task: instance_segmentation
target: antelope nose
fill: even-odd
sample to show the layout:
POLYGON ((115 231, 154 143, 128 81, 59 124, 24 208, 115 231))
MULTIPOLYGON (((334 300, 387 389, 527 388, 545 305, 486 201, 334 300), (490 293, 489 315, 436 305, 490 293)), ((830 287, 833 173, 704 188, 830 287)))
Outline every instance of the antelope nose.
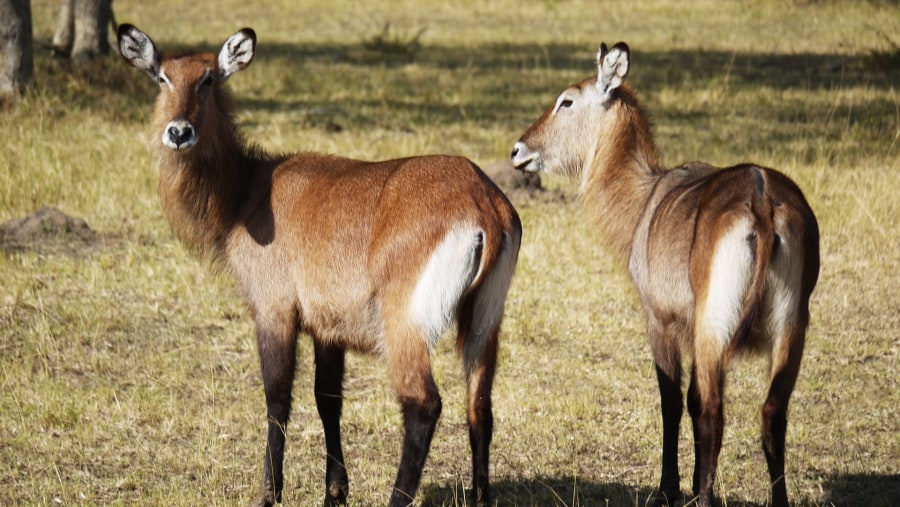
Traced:
POLYGON ((181 128, 173 125, 169 127, 168 132, 170 139, 177 144, 180 145, 184 144, 186 141, 193 137, 193 129, 189 124, 181 128))
POLYGON ((539 155, 531 150, 529 148, 526 144, 521 141, 515 143, 514 147, 511 153, 511 162, 516 169, 532 172, 538 171, 540 169, 539 160, 539 155))
POLYGON ((511 153, 511 158, 515 159, 518 157, 526 157, 530 152, 529 148, 525 143, 520 140, 515 143, 511 153))
POLYGON ((179 150, 188 148, 192 146, 196 143, 196 134, 192 125, 188 121, 181 120, 170 122, 167 126, 162 140, 164 145, 172 149, 179 150))

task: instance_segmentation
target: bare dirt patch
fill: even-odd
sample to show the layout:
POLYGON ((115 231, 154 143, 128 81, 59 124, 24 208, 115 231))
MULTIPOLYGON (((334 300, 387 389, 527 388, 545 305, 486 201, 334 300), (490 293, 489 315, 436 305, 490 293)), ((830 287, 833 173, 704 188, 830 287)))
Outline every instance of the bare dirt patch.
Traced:
POLYGON ((510 161, 505 160, 486 165, 483 170, 504 192, 515 205, 523 205, 535 202, 550 202, 565 201, 569 199, 560 189, 549 189, 543 186, 539 174, 516 170, 510 161))
POLYGON ((44 207, 24 217, 10 220, 0 224, 0 248, 9 252, 36 251, 42 253, 79 257, 85 256, 98 250, 104 242, 104 237, 93 230, 84 219, 71 216, 53 207, 44 207))

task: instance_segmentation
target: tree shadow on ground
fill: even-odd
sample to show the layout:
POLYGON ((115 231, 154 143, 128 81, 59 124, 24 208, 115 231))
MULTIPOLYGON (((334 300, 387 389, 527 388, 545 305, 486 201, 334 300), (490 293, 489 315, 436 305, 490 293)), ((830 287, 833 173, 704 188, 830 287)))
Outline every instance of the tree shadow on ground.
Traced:
MULTIPOLYGON (((277 44, 259 47, 258 59, 283 68, 292 68, 291 88, 280 94, 237 97, 241 107, 266 111, 315 111, 308 117, 313 123, 410 129, 437 123, 452 124, 467 122, 504 124, 516 131, 530 124, 566 85, 591 77, 596 70, 593 62, 595 49, 567 44, 487 44, 471 47, 463 45, 423 46, 418 52, 399 61, 394 55, 371 51, 361 45, 345 44, 295 45, 277 44), (342 82, 340 98, 329 95, 327 82, 311 81, 305 76, 327 74, 342 82), (462 83, 467 92, 460 96, 455 85, 435 85, 439 81, 462 83), (414 63, 415 72, 404 72, 404 68, 414 63), (375 75, 390 82, 374 83, 375 75), (375 67, 389 70, 374 73, 375 67)), ((671 88, 737 92, 741 90, 794 90, 802 92, 833 91, 862 87, 890 91, 900 80, 900 67, 886 69, 872 63, 871 54, 775 54, 680 50, 646 51, 632 47, 632 72, 629 78, 641 97, 649 98, 671 88)), ((826 125, 834 106, 780 100, 777 106, 759 106, 743 112, 769 125, 802 124, 826 125)), ((896 103, 880 99, 857 102, 847 120, 850 124, 862 122, 874 135, 891 131, 896 122, 896 103)), ((686 110, 675 104, 653 107, 653 116, 692 123, 701 122, 716 110, 707 108, 686 110)), ((785 141, 780 130, 771 128, 771 139, 760 139, 760 143, 785 141)))
MULTIPOLYGON (((680 82, 687 78, 710 78, 726 74, 732 82, 756 86, 765 84, 780 88, 818 89, 837 85, 848 86, 866 85, 889 90, 900 76, 900 66, 893 64, 892 55, 870 51, 857 54, 800 53, 778 54, 681 49, 644 52, 639 46, 632 46, 632 61, 640 68, 641 80, 651 87, 668 85, 680 82)), ((312 62, 349 65, 366 68, 375 67, 399 67, 413 63, 425 67, 431 66, 445 70, 470 69, 475 71, 508 73, 538 68, 548 70, 583 72, 586 78, 594 71, 596 46, 586 47, 574 44, 492 43, 474 46, 464 45, 424 45, 413 54, 397 55, 389 52, 367 49, 364 44, 297 44, 269 43, 258 46, 257 58, 273 59, 300 66, 312 62)))
MULTIPOLYGON (((603 483, 585 482, 573 476, 561 476, 559 477, 542 477, 518 480, 500 480, 492 483, 492 501, 497 507, 528 506, 552 506, 557 507, 602 505, 607 506, 625 506, 644 505, 654 492, 653 488, 637 488, 615 483, 603 483)), ((464 491, 460 483, 455 486, 427 486, 423 488, 423 507, 450 506, 469 505, 468 490, 464 491)))
MULTIPOLYGON (((413 53, 395 53, 370 49, 363 43, 292 44, 273 42, 260 44, 257 49, 257 65, 268 62, 293 71, 299 86, 303 86, 305 67, 341 66, 334 74, 353 75, 354 68, 363 75, 375 67, 388 68, 411 65, 442 72, 459 72, 482 81, 478 100, 485 100, 483 110, 489 118, 506 112, 525 96, 536 94, 552 99, 568 82, 564 80, 570 75, 577 80, 590 77, 595 70, 593 61, 596 48, 570 44, 496 43, 477 45, 423 45, 413 53), (548 88, 545 81, 524 78, 536 70, 561 76, 557 88, 548 88), (492 79, 487 77, 496 73, 523 78, 492 79)), ((777 54, 684 50, 642 51, 640 47, 632 47, 633 72, 630 78, 642 93, 655 93, 664 87, 693 85, 727 79, 729 86, 788 88, 812 90, 863 85, 885 90, 895 87, 900 78, 900 65, 880 65, 875 52, 854 55, 798 53, 777 54)), ((155 95, 155 85, 147 78, 125 64, 116 53, 96 60, 89 69, 63 69, 58 62, 39 57, 37 71, 49 93, 62 93, 70 100, 102 112, 111 111, 108 95, 126 95, 119 99, 146 109, 148 97, 155 95)), ((237 98, 251 108, 282 109, 285 105, 278 100, 246 96, 237 98)), ((186 46, 159 44, 164 52, 218 51, 218 45, 186 46)), ((365 105, 366 95, 344 97, 344 106, 365 105)), ((421 91, 434 87, 433 76, 426 72, 421 91)), ((420 108, 422 103, 397 101, 396 107, 420 108)), ((433 113, 443 117, 447 114, 438 103, 433 113)), ((448 110, 457 110, 460 106, 453 104, 448 110)))
MULTIPOLYGON (((654 488, 612 483, 586 482, 572 476, 560 476, 513 480, 500 480, 493 483, 493 504, 499 507, 547 506, 562 507, 588 506, 631 507, 648 505, 656 492, 654 488)), ((808 507, 835 506, 855 506, 886 507, 895 505, 900 496, 900 474, 836 474, 828 477, 824 482, 824 495, 820 498, 791 498, 792 505, 808 507)), ((468 490, 464 490, 460 483, 453 486, 423 486, 423 506, 431 507, 469 505, 468 490)), ((764 501, 751 501, 726 494, 726 498, 717 498, 717 505, 726 505, 730 507, 762 507, 769 505, 764 501)), ((676 506, 693 506, 691 497, 685 496, 670 504, 676 506)), ((768 492, 761 492, 759 497, 764 499, 768 492)))
POLYGON ((895 506, 900 499, 900 474, 867 474, 837 474, 827 477, 823 485, 825 492, 826 503, 838 506, 858 506, 882 507, 895 506))

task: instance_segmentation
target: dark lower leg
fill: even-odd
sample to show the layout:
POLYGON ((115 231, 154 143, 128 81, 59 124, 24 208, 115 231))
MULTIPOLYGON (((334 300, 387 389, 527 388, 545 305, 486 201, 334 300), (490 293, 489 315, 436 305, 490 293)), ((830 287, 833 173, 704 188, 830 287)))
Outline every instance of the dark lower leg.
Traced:
POLYGON ((271 505, 280 501, 283 488, 283 463, 285 444, 285 431, 291 409, 291 390, 294 378, 296 345, 295 336, 265 334, 261 331, 258 337, 261 366, 267 406, 268 427, 262 486, 257 505, 271 505))
POLYGON ((678 469, 678 448, 679 428, 683 410, 683 400, 681 390, 681 367, 676 367, 674 372, 666 372, 657 365, 656 370, 660 394, 663 430, 662 468, 659 489, 659 493, 667 503, 672 503, 680 494, 680 479, 678 469))
POLYGON ((700 446, 701 438, 698 423, 700 416, 700 398, 697 389, 695 373, 692 371, 687 400, 688 411, 691 418, 694 453, 694 465, 692 477, 692 494, 697 495, 700 489, 700 467, 699 465, 701 457, 700 446))
POLYGON ((349 483, 342 449, 340 423, 342 408, 342 382, 344 374, 345 356, 344 348, 327 347, 316 344, 315 349, 316 372, 315 377, 315 398, 318 412, 323 423, 326 448, 326 472, 325 479, 326 487, 325 506, 345 504, 349 490, 349 483))
POLYGON ((437 422, 441 413, 441 400, 432 375, 428 343, 420 328, 405 322, 407 309, 400 307, 399 315, 395 316, 392 308, 385 308, 385 348, 393 382, 402 410, 404 429, 403 447, 399 466, 389 505, 393 507, 404 507, 410 505, 415 497, 437 422))
POLYGON ((771 498, 773 506, 788 506, 786 485, 784 475, 785 439, 787 421, 785 412, 779 410, 776 405, 767 400, 763 410, 763 422, 762 441, 771 483, 771 498))
MULTIPOLYGON (((805 331, 808 320, 808 311, 805 301, 800 310, 799 320, 779 333, 781 338, 775 340, 777 347, 772 351, 771 380, 767 396, 762 411, 762 444, 769 472, 771 484, 771 505, 778 507, 785 507, 789 505, 788 500, 785 473, 785 448, 788 406, 799 374, 805 341, 805 331)), ((808 302, 808 291, 804 300, 808 302)))
MULTIPOLYGON (((281 422, 272 415, 272 407, 270 407, 264 468, 261 494, 265 497, 266 505, 272 505, 276 502, 280 503, 283 489, 283 464, 285 440, 286 417, 281 417, 281 422)), ((281 414, 285 411, 278 410, 281 414)))
POLYGON ((701 507, 711 506, 713 501, 713 488, 717 471, 717 462, 720 451, 724 426, 724 416, 722 398, 722 379, 720 375, 711 376, 713 384, 703 389, 697 384, 696 374, 692 380, 694 387, 695 406, 693 412, 698 415, 693 417, 695 437, 695 465, 694 478, 695 488, 694 493, 697 497, 697 505, 701 507), (706 393, 698 394, 702 389, 706 393))
POLYGON ((762 412, 762 444, 767 463, 771 484, 771 500, 773 506, 788 506, 788 501, 786 484, 784 475, 785 461, 785 447, 788 405, 795 383, 799 369, 799 355, 794 366, 790 364, 774 375, 762 412))
POLYGON ((493 424, 491 393, 496 364, 497 348, 496 333, 494 338, 487 344, 478 362, 468 376, 468 416, 470 444, 472 453, 472 488, 473 504, 479 507, 489 505, 490 501, 490 485, 489 476, 490 446, 492 438, 493 424))
POLYGON ((484 506, 490 504, 489 455, 489 450, 492 437, 493 421, 490 404, 488 400, 484 413, 477 426, 470 426, 469 436, 472 452, 473 488, 472 492, 473 502, 476 506, 484 506))
POLYGON ((430 396, 424 401, 405 399, 401 399, 405 433, 401 459, 389 506, 394 507, 405 507, 411 504, 415 497, 436 425, 441 412, 442 405, 434 383, 430 381, 430 396))

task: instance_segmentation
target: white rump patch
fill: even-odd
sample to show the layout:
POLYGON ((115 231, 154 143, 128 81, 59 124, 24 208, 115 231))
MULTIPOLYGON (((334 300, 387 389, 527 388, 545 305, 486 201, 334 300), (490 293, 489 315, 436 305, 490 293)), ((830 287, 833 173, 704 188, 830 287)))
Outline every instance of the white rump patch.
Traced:
POLYGON ((477 255, 482 245, 484 233, 477 229, 468 227, 451 230, 432 253, 419 278, 410 302, 410 314, 412 321, 420 327, 425 334, 429 347, 433 347, 440 336, 456 316, 457 305, 476 277, 479 266, 477 255))
POLYGON ((711 261, 710 278, 706 301, 702 307, 703 315, 699 317, 705 332, 715 337, 724 351, 734 333, 741 315, 744 301, 752 277, 753 265, 753 253, 747 239, 751 232, 749 220, 740 220, 715 245, 711 261))

